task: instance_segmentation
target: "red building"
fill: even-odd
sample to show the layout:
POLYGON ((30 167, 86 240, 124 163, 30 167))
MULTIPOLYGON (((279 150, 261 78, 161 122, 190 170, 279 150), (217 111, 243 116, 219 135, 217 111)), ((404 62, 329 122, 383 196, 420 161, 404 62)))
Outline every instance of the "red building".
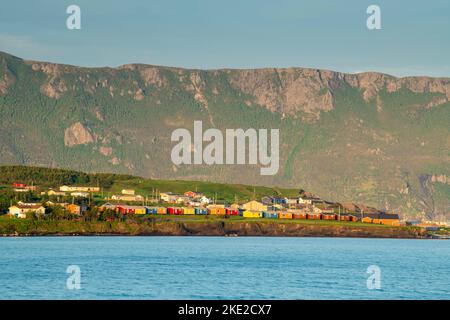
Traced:
POLYGON ((167 213, 171 215, 182 215, 183 213, 183 212, 182 208, 173 207, 169 207, 168 209, 167 207, 167 213))
POLYGON ((26 184, 14 182, 12 184, 13 187, 18 188, 25 188, 26 186, 26 184))
POLYGON ((230 208, 226 208, 226 215, 236 216, 239 215, 239 210, 237 209, 230 208))

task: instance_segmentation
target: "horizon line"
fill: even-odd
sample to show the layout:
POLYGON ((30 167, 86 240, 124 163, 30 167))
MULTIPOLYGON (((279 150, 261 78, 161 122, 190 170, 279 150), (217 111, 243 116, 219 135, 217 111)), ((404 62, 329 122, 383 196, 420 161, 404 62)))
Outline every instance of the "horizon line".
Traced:
POLYGON ((357 75, 371 73, 380 74, 398 79, 409 78, 422 78, 445 79, 450 79, 450 75, 448 76, 413 75, 408 75, 400 76, 385 72, 372 70, 351 72, 342 71, 338 71, 334 69, 324 68, 298 66, 282 67, 265 66, 263 67, 250 67, 246 68, 232 67, 204 68, 188 67, 169 65, 162 65, 140 62, 133 62, 122 64, 115 66, 103 65, 105 66, 86 66, 68 63, 54 62, 47 60, 43 60, 27 59, 0 49, 0 53, 20 60, 26 62, 30 62, 54 64, 76 68, 89 69, 120 69, 129 66, 145 66, 175 69, 179 69, 191 71, 203 71, 207 72, 214 71, 236 71, 259 70, 266 70, 270 69, 279 70, 285 70, 300 69, 307 70, 324 71, 348 75, 357 75))

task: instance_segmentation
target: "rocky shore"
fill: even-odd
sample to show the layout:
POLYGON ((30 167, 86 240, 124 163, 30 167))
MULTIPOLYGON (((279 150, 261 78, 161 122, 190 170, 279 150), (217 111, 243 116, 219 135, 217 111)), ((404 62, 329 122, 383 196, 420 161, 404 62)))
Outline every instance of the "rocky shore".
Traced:
POLYGON ((66 221, 51 224, 47 223, 28 225, 27 227, 10 225, 6 228, 0 228, 2 236, 91 236, 95 235, 114 236, 249 236, 282 237, 347 237, 370 238, 392 238, 415 239, 425 239, 430 237, 424 229, 411 227, 365 226, 361 224, 347 224, 331 225, 292 223, 266 222, 225 221, 203 222, 188 222, 168 221, 152 223, 106 222, 83 222, 66 221))

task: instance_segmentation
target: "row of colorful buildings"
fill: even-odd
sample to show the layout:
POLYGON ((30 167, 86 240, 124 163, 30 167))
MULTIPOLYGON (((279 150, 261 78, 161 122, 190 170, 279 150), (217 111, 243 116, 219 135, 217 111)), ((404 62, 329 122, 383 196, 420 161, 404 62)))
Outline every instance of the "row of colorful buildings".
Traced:
MULTIPOLYGON (((341 210, 341 206, 336 207, 334 203, 327 202, 315 196, 282 197, 266 196, 259 201, 254 200, 241 204, 219 204, 199 192, 189 191, 182 194, 170 192, 163 192, 156 194, 150 199, 137 194, 134 189, 122 189, 121 193, 103 198, 108 202, 98 207, 100 211, 108 209, 126 215, 134 214, 139 215, 151 214, 156 215, 199 215, 240 216, 248 218, 291 219, 354 221, 395 226, 400 224, 399 216, 395 214, 389 214, 382 212, 372 212, 368 213, 360 212, 349 213, 341 210), (150 206, 146 204, 160 204, 164 206, 150 206), (140 204, 135 206, 136 201, 140 204)), ((72 203, 46 201, 45 205, 38 203, 29 203, 19 202, 9 208, 9 214, 19 218, 24 218, 28 212, 35 212, 45 214, 45 207, 60 206, 70 213, 76 215, 81 215, 87 210, 87 206, 72 200, 72 203)), ((99 187, 81 186, 62 186, 57 190, 51 189, 41 193, 51 196, 73 196, 82 195, 89 198, 92 193, 97 193, 101 191, 99 187)), ((25 188, 25 185, 12 185, 16 188, 25 188)))
POLYGON ((100 207, 100 210, 110 209, 125 215, 130 214, 143 215, 147 214, 154 215, 201 215, 224 216, 240 216, 246 218, 290 219, 319 220, 329 220, 355 222, 360 221, 366 223, 370 223, 397 226, 401 225, 397 214, 375 213, 338 213, 331 210, 326 210, 311 206, 304 205, 304 207, 292 209, 279 209, 253 200, 242 205, 233 204, 229 206, 213 204, 205 207, 170 207, 148 206, 139 206, 108 203, 100 207))

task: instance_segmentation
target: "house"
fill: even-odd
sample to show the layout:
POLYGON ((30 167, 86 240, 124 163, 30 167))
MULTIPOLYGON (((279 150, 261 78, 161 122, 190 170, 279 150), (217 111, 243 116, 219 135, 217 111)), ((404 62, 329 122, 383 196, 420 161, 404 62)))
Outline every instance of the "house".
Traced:
POLYGON ((263 217, 265 218, 274 219, 278 219, 278 212, 274 211, 264 211, 263 213, 263 217))
POLYGON ((307 213, 307 219, 312 220, 320 220, 322 215, 322 210, 320 208, 314 207, 313 210, 307 213))
POLYGON ((135 195, 135 190, 131 189, 122 189, 121 192, 122 195, 135 195))
POLYGON ((282 204, 287 204, 288 200, 287 198, 279 197, 266 196, 262 198, 261 197, 261 202, 265 205, 277 204, 284 205, 282 204))
POLYGON ((209 205, 207 207, 209 214, 214 215, 224 215, 226 214, 226 210, 224 205, 209 205))
POLYGON ((207 205, 211 203, 211 199, 210 199, 205 196, 201 196, 203 197, 200 197, 199 201, 201 202, 199 203, 205 204, 207 205))
POLYGON ((302 204, 311 205, 312 203, 312 199, 310 198, 303 197, 299 197, 298 199, 298 203, 302 204))
POLYGON ((69 194, 74 197, 87 198, 90 196, 90 193, 86 192, 73 192, 69 194))
POLYGON ((292 219, 293 217, 292 213, 288 212, 281 212, 278 214, 278 218, 281 219, 292 219))
POLYGON ((140 195, 127 195, 121 194, 123 195, 112 195, 111 198, 113 200, 129 202, 140 202, 144 201, 144 197, 140 195))
POLYGON ((267 208, 268 211, 279 211, 285 209, 285 207, 283 205, 279 204, 274 204, 272 205, 268 205, 267 208))
POLYGON ((13 206, 9 207, 9 214, 16 217, 17 218, 26 218, 27 213, 29 213, 33 212, 41 214, 45 214, 45 208, 39 203, 20 203, 19 201, 19 203, 13 206))
POLYGON ((361 222, 366 223, 373 223, 373 219, 372 214, 366 214, 361 218, 361 222))
POLYGON ((323 210, 315 206, 313 206, 313 213, 318 214, 322 214, 323 210))
POLYGON ((381 224, 385 225, 396 226, 400 226, 400 220, 398 214, 378 213, 367 213, 365 214, 361 214, 361 221, 365 223, 381 224))
POLYGON ((265 205, 269 205, 272 204, 272 197, 268 196, 265 196, 261 198, 261 202, 265 205))
POLYGON ((324 201, 318 197, 317 197, 311 196, 313 197, 299 197, 298 199, 298 203, 302 204, 306 204, 309 205, 319 203, 323 203, 324 201))
POLYGON ((194 199, 198 199, 202 197, 203 195, 204 197, 203 193, 200 193, 192 191, 188 191, 184 193, 184 196, 194 199))
POLYGON ((81 215, 81 206, 74 204, 70 204, 66 206, 66 210, 70 213, 76 215, 81 215))
POLYGON ((195 208, 191 207, 187 207, 183 209, 183 214, 186 215, 195 215, 195 208))
POLYGON ((112 204, 108 202, 104 204, 99 207, 99 210, 102 212, 106 210, 111 210, 115 211, 117 207, 117 205, 116 204, 112 204))
POLYGON ((234 203, 229 206, 231 209, 237 209, 238 210, 240 206, 238 205, 240 204, 234 203))
POLYGON ((262 218, 262 213, 261 211, 245 210, 244 209, 242 216, 245 218, 262 218))
POLYGON ((12 185, 13 188, 25 188, 26 186, 27 185, 23 183, 13 182, 12 185))
POLYGON ((226 215, 236 216, 239 215, 239 209, 237 208, 233 208, 230 207, 226 208, 226 215))
POLYGON ((244 210, 255 211, 267 211, 267 205, 264 205, 263 203, 253 200, 242 205, 242 207, 244 210))
POLYGON ((32 185, 30 186, 27 185, 22 183, 13 182, 12 184, 12 188, 13 186, 15 192, 21 192, 36 191, 37 187, 32 185))
POLYGON ((336 220, 338 219, 338 215, 333 212, 322 212, 321 219, 324 220, 336 220))
POLYGON ((188 204, 189 206, 194 207, 200 207, 202 204, 200 202, 196 201, 189 201, 188 204))
POLYGON ((307 215, 309 211, 306 207, 304 207, 300 209, 291 209, 287 211, 290 213, 292 213, 292 218, 295 219, 307 219, 307 215))
POLYGON ((65 192, 98 192, 100 191, 100 187, 81 186, 69 186, 63 185, 65 186, 60 186, 59 190, 65 192))
POLYGON ((167 208, 167 213, 170 215, 182 215, 183 213, 183 209, 178 207, 171 207, 167 208))
POLYGON ((340 213, 337 219, 341 221, 347 221, 356 222, 358 220, 356 215, 351 214, 347 213, 340 213))
POLYGON ((67 194, 64 192, 60 191, 56 191, 52 189, 50 189, 47 193, 47 195, 52 196, 64 196, 67 194))
POLYGON ((181 204, 186 204, 190 202, 191 198, 187 196, 180 196, 176 199, 176 203, 181 204))
POLYGON ((298 204, 299 200, 298 198, 286 198, 285 203, 289 205, 294 205, 298 204))
POLYGON ((165 193, 160 193, 160 197, 161 201, 169 203, 176 203, 177 200, 179 196, 181 195, 170 192, 163 192, 165 193))
POLYGON ((142 206, 138 206, 122 205, 118 205, 117 207, 117 211, 122 214, 146 214, 147 210, 146 211, 146 207, 142 206))
POLYGON ((383 213, 379 213, 377 218, 375 219, 374 219, 373 223, 377 223, 385 225, 394 226, 400 226, 400 222, 399 215, 397 214, 391 214, 383 213))

